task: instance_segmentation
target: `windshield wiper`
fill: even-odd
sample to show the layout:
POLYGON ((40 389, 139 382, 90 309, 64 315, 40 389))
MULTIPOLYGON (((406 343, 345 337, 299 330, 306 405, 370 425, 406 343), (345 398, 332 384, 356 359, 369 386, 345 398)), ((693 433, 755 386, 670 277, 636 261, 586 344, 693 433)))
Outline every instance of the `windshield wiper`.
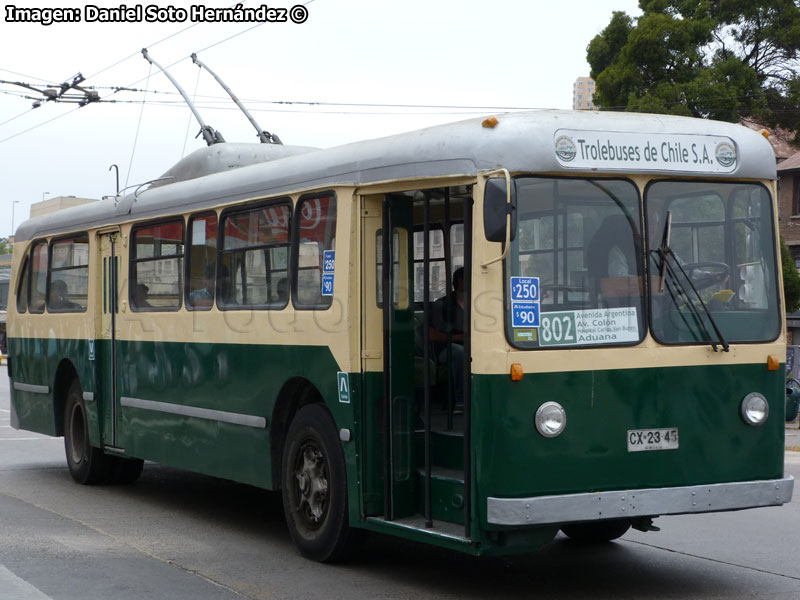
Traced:
POLYGON ((708 321, 711 325, 724 351, 729 353, 729 345, 722 334, 716 322, 695 286, 683 268, 669 245, 671 232, 672 213, 668 211, 666 217, 661 245, 656 251, 661 261, 659 267, 659 291, 664 292, 665 278, 668 274, 670 279, 667 283, 667 289, 672 300, 688 328, 690 327, 688 322, 680 310, 679 300, 671 287, 677 288, 678 295, 683 296, 696 322, 715 352, 719 351, 716 342, 708 330, 696 305, 691 299, 684 284, 673 266, 675 265, 697 299, 708 321))

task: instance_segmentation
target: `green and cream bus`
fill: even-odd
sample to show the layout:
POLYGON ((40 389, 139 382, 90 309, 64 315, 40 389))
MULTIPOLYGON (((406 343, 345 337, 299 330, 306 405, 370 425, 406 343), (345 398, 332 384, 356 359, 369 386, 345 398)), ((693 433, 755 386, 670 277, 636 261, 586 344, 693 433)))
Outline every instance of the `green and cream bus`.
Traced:
POLYGON ((572 538, 610 541, 629 529, 654 530, 653 517, 781 505, 791 500, 794 479, 783 474, 785 340, 776 226, 776 171, 773 153, 764 136, 736 125, 676 117, 611 113, 546 111, 477 119, 324 150, 278 145, 217 144, 191 154, 155 181, 129 194, 30 220, 17 228, 8 319, 12 426, 64 438, 69 471, 78 483, 133 482, 148 460, 282 492, 287 523, 301 554, 320 560, 341 559, 364 530, 396 535, 473 554, 527 553, 548 544, 560 530, 572 538))

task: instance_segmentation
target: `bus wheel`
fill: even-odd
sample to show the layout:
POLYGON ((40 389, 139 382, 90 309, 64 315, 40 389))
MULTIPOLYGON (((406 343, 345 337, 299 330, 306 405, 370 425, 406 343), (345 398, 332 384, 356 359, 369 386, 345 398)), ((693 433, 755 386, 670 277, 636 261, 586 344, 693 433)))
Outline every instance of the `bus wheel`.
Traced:
POLYGON ((75 481, 81 484, 94 484, 103 482, 107 479, 112 463, 111 457, 105 455, 101 449, 90 446, 88 424, 81 386, 77 379, 71 383, 66 399, 64 417, 64 439, 66 456, 70 474, 75 481))
POLYGON ((302 555, 315 560, 329 562, 343 559, 351 551, 356 533, 348 525, 347 492, 344 455, 334 422, 326 408, 318 404, 311 404, 301 408, 292 421, 287 434, 287 441, 283 454, 282 477, 282 493, 285 516, 293 540, 302 555))
POLYGON ((579 542, 590 543, 599 543, 612 541, 620 537, 626 533, 631 526, 631 521, 624 519, 611 520, 583 523, 562 526, 561 531, 571 539, 579 542))

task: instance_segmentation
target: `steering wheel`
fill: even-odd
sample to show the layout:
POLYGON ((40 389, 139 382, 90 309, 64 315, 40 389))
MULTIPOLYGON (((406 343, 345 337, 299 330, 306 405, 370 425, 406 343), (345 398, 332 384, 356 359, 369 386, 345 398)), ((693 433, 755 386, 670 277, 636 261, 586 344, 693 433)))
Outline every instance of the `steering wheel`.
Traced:
POLYGON ((730 275, 730 267, 726 263, 709 261, 684 264, 682 267, 693 284, 698 291, 716 284, 722 284, 726 282, 730 275))

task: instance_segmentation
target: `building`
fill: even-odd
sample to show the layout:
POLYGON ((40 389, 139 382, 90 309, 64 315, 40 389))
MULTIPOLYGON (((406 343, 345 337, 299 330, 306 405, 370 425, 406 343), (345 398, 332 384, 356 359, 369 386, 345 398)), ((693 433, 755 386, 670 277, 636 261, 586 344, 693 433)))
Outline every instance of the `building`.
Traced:
POLYGON ((573 110, 591 110, 595 108, 593 101, 593 97, 595 89, 595 83, 593 79, 589 77, 578 77, 573 85, 573 110))
POLYGON ((31 204, 30 210, 30 218, 32 218, 51 213, 64 209, 96 201, 95 199, 75 197, 76 196, 59 196, 31 204))

